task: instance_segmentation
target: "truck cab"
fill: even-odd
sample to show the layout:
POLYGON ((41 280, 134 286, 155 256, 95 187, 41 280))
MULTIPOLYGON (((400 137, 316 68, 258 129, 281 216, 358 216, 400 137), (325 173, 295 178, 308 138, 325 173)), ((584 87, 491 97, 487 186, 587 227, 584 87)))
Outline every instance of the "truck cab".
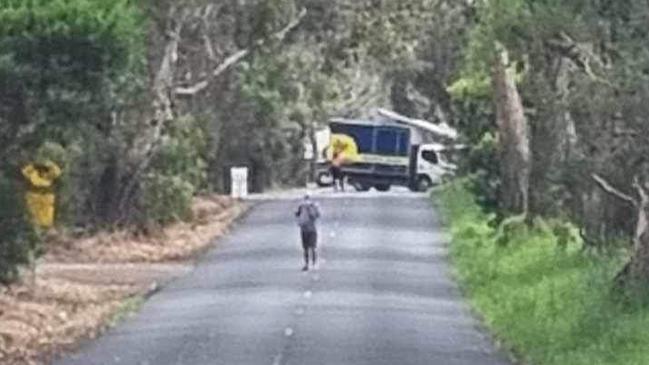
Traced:
POLYGON ((441 184, 447 176, 452 175, 457 168, 454 164, 448 162, 444 156, 445 146, 438 144, 422 144, 424 145, 414 146, 413 160, 411 164, 412 171, 411 172, 412 179, 410 189, 417 191, 426 191, 432 187, 441 184))

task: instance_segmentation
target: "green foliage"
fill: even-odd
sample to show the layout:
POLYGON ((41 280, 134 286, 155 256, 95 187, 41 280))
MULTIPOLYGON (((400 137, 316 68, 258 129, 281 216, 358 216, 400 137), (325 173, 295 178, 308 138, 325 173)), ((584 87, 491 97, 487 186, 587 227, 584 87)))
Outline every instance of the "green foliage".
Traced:
POLYGON ((480 141, 472 147, 466 159, 463 168, 471 177, 467 182, 469 189, 476 195, 481 206, 491 211, 497 210, 498 204, 498 197, 500 184, 499 169, 499 164, 496 137, 491 133, 485 133, 480 141))
POLYGON ((36 151, 34 160, 37 162, 43 163, 46 161, 51 161, 55 163, 63 170, 67 169, 70 163, 68 153, 64 147, 59 144, 50 141, 46 141, 36 151))
POLYGON ((112 68, 116 69, 123 68, 130 58, 142 45, 141 33, 143 20, 136 5, 132 1, 126 0, 105 1, 99 0, 2 0, 0 4, 0 37, 6 45, 12 45, 8 50, 16 59, 34 63, 45 60, 51 66, 68 67, 69 75, 76 71, 86 72, 112 68), (26 47, 18 52, 18 46, 26 47), (59 61, 68 61, 58 65, 59 61), (44 51, 41 55, 35 52, 44 51))
POLYGON ((132 316, 139 311, 142 306, 146 301, 145 297, 140 295, 136 295, 128 298, 123 301, 119 306, 115 312, 108 321, 108 326, 113 327, 118 325, 128 318, 132 316))
POLYGON ((483 73, 484 74, 467 76, 461 78, 453 82, 446 90, 456 99, 471 98, 485 98, 491 96, 491 79, 488 75, 483 73))
POLYGON ((193 186, 195 190, 204 190, 207 186, 207 165, 206 161, 207 147, 208 142, 206 133, 204 129, 204 124, 199 120, 190 116, 186 116, 174 120, 170 125, 169 130, 162 145, 153 162, 151 167, 156 173, 168 176, 176 176, 188 182, 193 186))
POLYGON ((368 56, 380 61, 386 69, 398 69, 402 64, 415 59, 418 44, 422 39, 422 32, 434 23, 436 14, 442 6, 442 1, 421 0, 399 1, 353 1, 352 10, 352 43, 361 44, 367 47, 368 56))
POLYGON ((460 279, 474 306, 484 318, 486 323, 504 343, 514 351, 523 362, 540 365, 645 364, 649 361, 649 307, 639 303, 620 303, 611 292, 612 280, 624 260, 624 255, 593 256, 584 252, 580 240, 575 237, 575 228, 566 223, 552 221, 537 225, 537 228, 517 232, 508 237, 510 244, 504 246, 497 244, 497 232, 486 223, 490 220, 475 202, 473 197, 461 184, 457 183, 446 187, 439 197, 442 201, 446 216, 450 220, 453 237, 451 251, 460 279))
POLYGON ((171 124, 160 149, 151 165, 151 171, 143 178, 141 200, 141 223, 146 224, 153 222, 158 224, 162 224, 190 218, 192 200, 195 193, 207 188, 207 165, 205 161, 208 141, 203 124, 197 119, 190 116, 186 116, 174 120, 171 124))
POLYGON ((38 126, 30 136, 33 144, 38 145, 46 138, 61 140, 85 122, 93 126, 103 124, 101 118, 107 118, 108 110, 112 104, 109 88, 112 81, 117 79, 130 68, 141 66, 140 61, 144 56, 144 21, 136 5, 127 0, 108 1, 94 0, 5 0, 0 3, 0 83, 11 85, 12 95, 0 95, 0 103, 17 105, 0 118, 6 123, 28 123, 38 126), (16 114, 23 115, 22 119, 16 118, 16 114))
POLYGON ((38 235, 29 221, 24 208, 23 191, 18 187, 17 183, 0 173, 0 283, 6 284, 16 279, 18 274, 18 267, 29 263, 37 255, 40 241, 38 235))
POLYGON ((303 101, 305 88, 296 75, 305 71, 299 67, 301 62, 307 63, 309 59, 293 58, 282 54, 263 57, 256 57, 249 63, 244 63, 239 92, 241 103, 236 106, 238 111, 237 122, 229 125, 226 131, 229 141, 225 153, 231 164, 242 164, 251 168, 251 188, 256 192, 275 184, 293 185, 302 180, 302 141, 305 125, 301 124, 310 116, 299 115, 296 111, 301 108, 309 110, 305 104, 295 107, 303 101))
POLYGON ((505 218, 498 226, 495 236, 495 242, 499 245, 504 246, 514 241, 516 237, 524 236, 528 233, 528 228, 525 215, 518 215, 505 218))
POLYGON ((153 173, 145 176, 142 187, 143 191, 141 197, 142 201, 141 205, 142 223, 146 224, 150 223, 163 224, 190 218, 191 210, 191 205, 195 190, 194 185, 178 176, 169 176, 161 174, 153 173))

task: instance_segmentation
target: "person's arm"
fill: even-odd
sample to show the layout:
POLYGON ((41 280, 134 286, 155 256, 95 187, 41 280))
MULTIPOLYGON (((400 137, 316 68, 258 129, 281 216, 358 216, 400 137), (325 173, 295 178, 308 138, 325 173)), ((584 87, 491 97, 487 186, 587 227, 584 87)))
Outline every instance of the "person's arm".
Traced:
POLYGON ((47 188, 52 185, 52 181, 46 178, 42 177, 34 165, 35 164, 29 164, 22 169, 22 173, 25 178, 29 181, 32 186, 40 188, 47 188))
POLYGON ((57 164, 49 160, 45 162, 45 166, 47 167, 47 178, 52 181, 58 178, 62 173, 61 169, 57 164))

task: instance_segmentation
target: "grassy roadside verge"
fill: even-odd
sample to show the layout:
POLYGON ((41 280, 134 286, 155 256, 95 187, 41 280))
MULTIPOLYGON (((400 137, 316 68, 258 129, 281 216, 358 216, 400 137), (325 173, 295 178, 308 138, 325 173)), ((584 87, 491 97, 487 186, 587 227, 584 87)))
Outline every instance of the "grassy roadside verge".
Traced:
POLYGON ((450 225, 452 236, 451 254, 459 279, 475 310, 483 317, 486 324, 502 343, 516 354, 522 363, 537 365, 634 365, 649 364, 649 307, 639 304, 622 304, 611 295, 611 281, 620 266, 621 255, 597 255, 586 253, 581 249, 581 243, 575 237, 563 246, 551 224, 540 224, 532 229, 519 228, 510 232, 503 241, 503 231, 488 225, 490 217, 483 213, 471 194, 459 183, 453 183, 435 194, 450 225))
POLYGON ((114 314, 110 318, 107 323, 109 327, 113 327, 117 325, 126 319, 130 316, 138 312, 139 310, 146 301, 146 296, 142 295, 135 295, 124 300, 114 314))

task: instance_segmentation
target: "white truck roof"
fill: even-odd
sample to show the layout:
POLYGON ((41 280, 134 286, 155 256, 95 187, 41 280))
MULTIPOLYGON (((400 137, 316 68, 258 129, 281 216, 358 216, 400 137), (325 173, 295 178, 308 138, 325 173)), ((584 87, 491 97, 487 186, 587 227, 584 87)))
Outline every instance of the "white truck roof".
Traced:
POLYGON ((377 111, 380 116, 387 118, 391 120, 430 132, 438 136, 453 140, 458 138, 458 131, 446 124, 436 124, 423 120, 410 118, 389 110, 379 108, 377 111))

